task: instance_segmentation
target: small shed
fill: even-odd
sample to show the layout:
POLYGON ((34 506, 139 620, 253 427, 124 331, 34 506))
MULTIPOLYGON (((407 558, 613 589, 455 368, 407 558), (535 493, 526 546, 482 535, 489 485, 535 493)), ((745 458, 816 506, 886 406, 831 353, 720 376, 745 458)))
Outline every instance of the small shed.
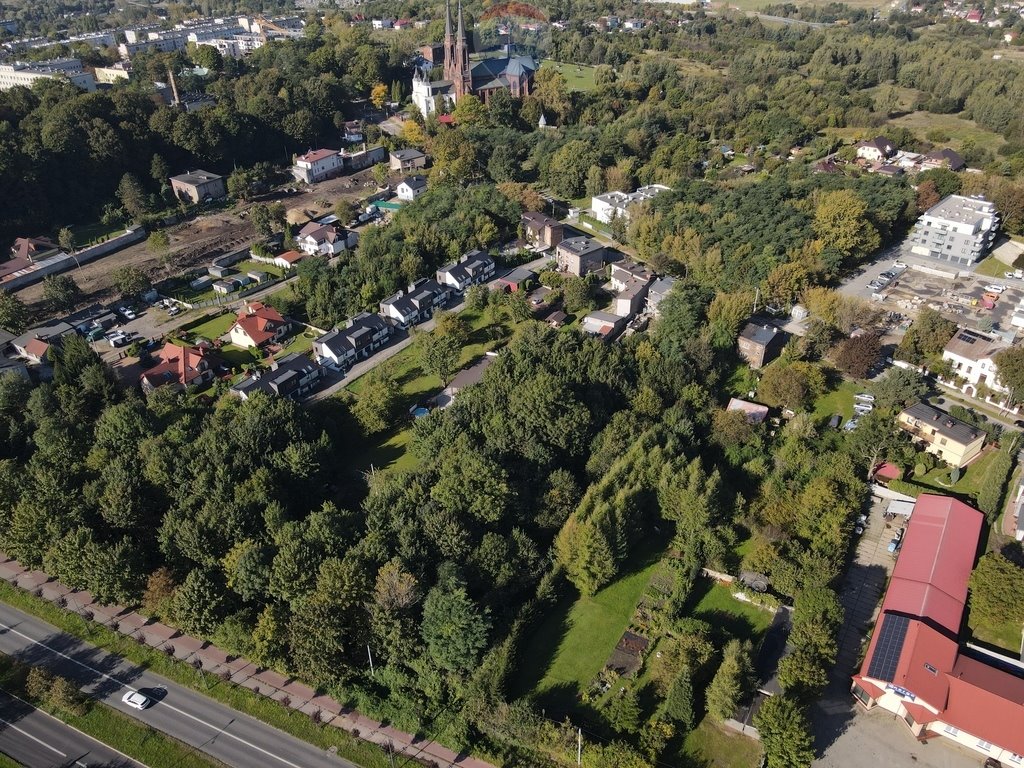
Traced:
POLYGON ((266 283, 269 279, 268 273, 261 271, 254 270, 246 273, 246 276, 251 280, 259 284, 266 283))
POLYGON ((731 398, 726 409, 728 411, 737 411, 745 413, 747 422, 753 424, 762 424, 768 416, 769 410, 766 405, 756 403, 736 398, 731 398))
POLYGON ((232 274, 234 270, 228 267, 214 264, 211 264, 207 270, 209 275, 216 278, 225 278, 232 274))

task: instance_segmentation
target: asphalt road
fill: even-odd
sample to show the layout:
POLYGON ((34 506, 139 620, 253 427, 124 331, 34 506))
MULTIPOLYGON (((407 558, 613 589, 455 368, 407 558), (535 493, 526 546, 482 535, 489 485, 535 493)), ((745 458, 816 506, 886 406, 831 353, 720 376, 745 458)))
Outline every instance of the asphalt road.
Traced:
POLYGON ((114 708, 211 756, 229 766, 242 768, 359 768, 355 765, 204 696, 66 634, 54 627, 0 602, 0 652, 27 664, 43 666, 80 684, 86 692, 114 708), (138 690, 157 701, 144 711, 135 710, 122 703, 121 698, 128 690, 138 690))
POLYGON ((14 696, 0 690, 0 751, 28 768, 90 768, 102 766, 106 768, 138 768, 143 765, 125 756, 14 696))

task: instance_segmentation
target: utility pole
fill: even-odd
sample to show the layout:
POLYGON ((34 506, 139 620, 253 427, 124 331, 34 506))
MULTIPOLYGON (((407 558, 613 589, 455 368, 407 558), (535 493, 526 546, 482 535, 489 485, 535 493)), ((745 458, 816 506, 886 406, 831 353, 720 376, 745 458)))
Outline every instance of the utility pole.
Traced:
POLYGON ((371 652, 369 643, 367 645, 367 651, 370 669, 372 678, 375 675, 374 666, 371 652))
POLYGON ((757 309, 759 297, 759 287, 755 287, 755 295, 752 314, 757 314, 757 309))

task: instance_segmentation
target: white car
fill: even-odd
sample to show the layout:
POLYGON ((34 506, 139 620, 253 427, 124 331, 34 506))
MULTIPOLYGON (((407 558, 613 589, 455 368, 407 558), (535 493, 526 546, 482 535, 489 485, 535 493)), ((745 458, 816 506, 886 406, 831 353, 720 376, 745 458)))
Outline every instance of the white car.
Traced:
POLYGON ((130 321, 137 319, 135 314, 130 308, 122 307, 117 310, 126 319, 130 321))
POLYGON ((147 696, 137 691, 128 691, 122 698, 122 702, 133 709, 142 710, 146 709, 152 702, 147 696))
POLYGON ((984 286, 984 290, 990 292, 1000 294, 1006 290, 1008 290, 1006 286, 995 284, 992 284, 984 286))
POLYGON ((864 392, 865 393, 859 393, 854 396, 854 400, 872 403, 875 401, 875 396, 872 394, 864 392))
POLYGON ((853 410, 855 414, 859 416, 863 416, 869 413, 873 410, 873 406, 865 403, 866 404, 858 404, 854 406, 853 410))

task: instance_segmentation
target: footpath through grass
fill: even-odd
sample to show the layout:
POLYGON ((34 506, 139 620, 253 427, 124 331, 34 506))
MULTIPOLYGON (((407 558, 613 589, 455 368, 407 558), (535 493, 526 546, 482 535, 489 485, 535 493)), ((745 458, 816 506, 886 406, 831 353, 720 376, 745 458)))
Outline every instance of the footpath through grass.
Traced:
POLYGON ((0 656, 0 688, 22 700, 29 701, 36 707, 101 742, 153 768, 222 768, 224 764, 201 753, 191 747, 99 702, 89 701, 86 714, 76 715, 40 702, 31 701, 25 689, 25 681, 29 667, 4 656, 0 656))
POLYGON ((389 760, 377 746, 360 740, 339 729, 314 723, 308 716, 285 707, 276 702, 205 672, 195 670, 191 666, 102 626, 33 596, 0 580, 0 601, 39 618, 74 636, 210 697, 291 735, 324 749, 335 747, 339 756, 350 760, 365 768, 388 768, 389 760))

